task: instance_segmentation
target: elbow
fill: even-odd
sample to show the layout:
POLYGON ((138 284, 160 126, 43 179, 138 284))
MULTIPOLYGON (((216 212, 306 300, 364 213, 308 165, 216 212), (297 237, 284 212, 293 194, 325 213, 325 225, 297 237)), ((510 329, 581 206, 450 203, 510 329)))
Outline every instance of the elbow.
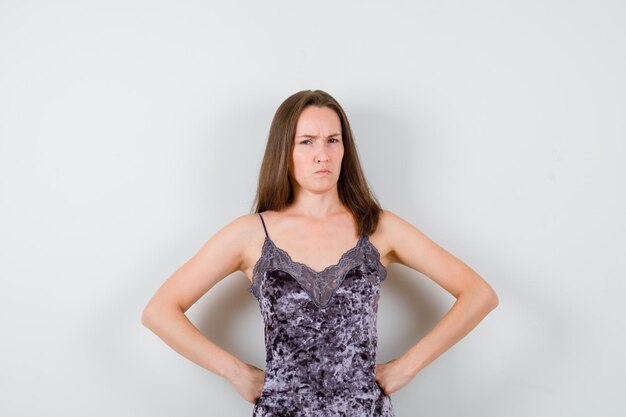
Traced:
POLYGON ((489 308, 489 310, 492 310, 496 308, 499 304, 499 299, 497 295, 493 289, 489 289, 486 294, 485 297, 485 302, 489 308))
POLYGON ((141 324, 145 327, 151 329, 153 328, 155 320, 155 314, 156 316, 155 308, 151 305, 153 304, 148 304, 144 309, 141 315, 141 324))
POLYGON ((474 292, 482 301, 486 309, 490 311, 496 308, 499 304, 499 298, 494 290, 486 281, 482 280, 482 282, 478 283, 475 287, 474 292))
POLYGON ((490 311, 494 309, 498 306, 499 302, 498 296, 492 288, 488 285, 480 285, 475 288, 471 291, 472 297, 480 302, 484 309, 490 311))
POLYGON ((157 326, 162 323, 168 321, 169 317, 180 314, 184 314, 184 312, 177 304, 171 304, 161 301, 151 300, 144 309, 141 315, 141 324, 149 329, 154 331, 157 326))
POLYGON ((141 318, 140 320, 142 325, 145 327, 149 328, 150 326, 150 322, 151 318, 150 313, 147 307, 142 311, 141 318))

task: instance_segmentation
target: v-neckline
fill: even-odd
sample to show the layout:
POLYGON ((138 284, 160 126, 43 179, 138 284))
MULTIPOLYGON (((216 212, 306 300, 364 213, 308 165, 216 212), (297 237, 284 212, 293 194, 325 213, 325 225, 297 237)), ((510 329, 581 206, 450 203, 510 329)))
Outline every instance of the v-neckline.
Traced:
POLYGON ((291 258, 290 254, 285 250, 279 247, 266 235, 265 237, 265 241, 270 243, 274 248, 285 255, 289 262, 293 264, 298 265, 310 271, 315 275, 319 276, 323 275, 328 271, 332 269, 340 266, 343 259, 353 252, 359 249, 366 236, 365 234, 361 234, 359 238, 354 246, 347 250, 340 256, 338 261, 334 264, 330 265, 326 267, 321 271, 317 271, 306 264, 301 262, 295 261, 291 258))

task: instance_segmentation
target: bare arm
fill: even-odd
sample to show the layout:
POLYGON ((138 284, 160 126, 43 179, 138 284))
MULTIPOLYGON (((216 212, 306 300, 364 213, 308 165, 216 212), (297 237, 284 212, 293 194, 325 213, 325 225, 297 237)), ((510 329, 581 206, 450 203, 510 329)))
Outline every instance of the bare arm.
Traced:
POLYGON ((252 403, 260 394, 263 381, 263 371, 242 361, 210 340, 195 327, 184 313, 203 295, 222 279, 232 273, 242 269, 243 254, 249 238, 246 232, 246 217, 241 216, 220 230, 205 243, 196 254, 171 275, 161 286, 153 296, 143 311, 141 319, 142 324, 151 330, 177 352, 200 366, 225 378, 236 387, 242 396, 252 403))
POLYGON ((389 256, 392 261, 405 265, 429 277, 454 296, 457 300, 447 314, 420 340, 397 360, 401 365, 403 376, 395 375, 395 383, 391 383, 388 389, 392 392, 408 382, 421 370, 469 333, 487 314, 497 306, 499 301, 495 292, 484 279, 464 263, 431 240, 415 227, 394 214, 385 210, 384 232, 392 249, 389 256))

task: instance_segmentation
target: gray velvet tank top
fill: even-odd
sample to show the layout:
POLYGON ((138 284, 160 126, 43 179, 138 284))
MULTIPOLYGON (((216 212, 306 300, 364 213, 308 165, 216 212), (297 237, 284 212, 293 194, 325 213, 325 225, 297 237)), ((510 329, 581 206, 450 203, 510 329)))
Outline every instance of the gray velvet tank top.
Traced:
POLYGON ((361 235, 356 245, 341 255, 338 262, 318 272, 304 264, 293 261, 287 252, 276 246, 270 238, 262 216, 258 213, 266 235, 260 256, 253 269, 252 285, 247 289, 258 301, 264 322, 266 357, 266 371, 262 394, 254 405, 253 416, 292 417, 332 417, 395 416, 390 396, 385 394, 374 378, 377 343, 377 316, 380 285, 387 275, 387 271, 380 261, 380 254, 365 234, 361 235))

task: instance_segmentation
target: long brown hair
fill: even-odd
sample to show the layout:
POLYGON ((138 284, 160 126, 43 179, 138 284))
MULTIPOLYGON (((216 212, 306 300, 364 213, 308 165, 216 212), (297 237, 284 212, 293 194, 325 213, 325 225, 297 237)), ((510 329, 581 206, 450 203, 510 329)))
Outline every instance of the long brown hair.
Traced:
POLYGON ((352 214, 358 227, 358 233, 370 235, 375 231, 382 208, 370 188, 362 171, 348 118, 339 103, 329 94, 321 90, 304 90, 291 95, 278 107, 271 124, 259 176, 255 202, 254 214, 268 210, 279 211, 291 204, 294 199, 294 192, 290 181, 289 170, 294 143, 297 121, 302 111, 308 106, 327 107, 335 111, 341 122, 344 151, 337 187, 340 201, 352 214))

